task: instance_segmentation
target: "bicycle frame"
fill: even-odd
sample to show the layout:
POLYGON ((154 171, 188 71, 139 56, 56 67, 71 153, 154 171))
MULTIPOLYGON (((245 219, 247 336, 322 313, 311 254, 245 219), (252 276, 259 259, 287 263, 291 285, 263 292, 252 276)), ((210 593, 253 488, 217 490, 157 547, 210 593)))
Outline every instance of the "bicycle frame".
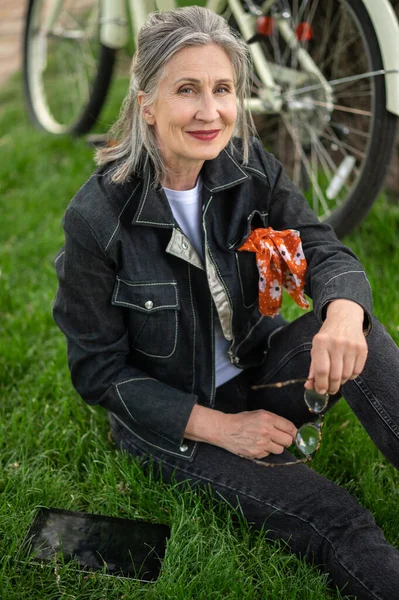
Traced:
MULTIPOLYGON (((394 147, 396 119, 399 114, 399 57, 396 53, 396 43, 399 38, 399 26, 388 0, 231 0, 204 0, 212 13, 224 16, 248 43, 253 61, 251 92, 244 101, 255 117, 254 123, 263 144, 280 158, 296 185, 302 189, 314 211, 322 219, 326 219, 342 236, 352 229, 366 213, 379 190, 394 147), (265 27, 265 38, 253 35, 265 27)), ((54 134, 83 134, 88 132, 98 118, 111 82, 116 51, 132 43, 151 12, 173 8, 180 0, 29 0, 24 37, 24 81, 28 109, 33 123, 39 128, 54 134)))
MULTIPOLYGON (((362 0, 373 23, 380 45, 384 69, 377 74, 385 76, 387 94, 386 109, 399 116, 399 54, 396 49, 399 38, 399 25, 392 7, 387 0, 362 0)), ((128 7, 132 16, 133 30, 135 39, 148 13, 154 10, 169 10, 176 7, 175 0, 113 0, 101 0, 101 40, 104 45, 117 49, 122 48, 127 42, 129 34, 128 7)), ((268 63, 259 43, 250 44, 250 50, 255 67, 263 88, 262 98, 248 99, 248 107, 254 113, 280 113, 281 106, 280 90, 273 77, 273 66, 268 63)), ((245 40, 253 36, 256 12, 245 12, 240 0, 213 0, 208 0, 206 6, 218 14, 222 13, 227 3, 245 40)), ((324 90, 327 103, 332 102, 332 89, 305 49, 298 47, 298 60, 305 72, 315 74, 324 90)), ((280 18, 277 23, 280 33, 290 47, 295 47, 297 40, 286 19, 280 18)), ((49 17, 48 29, 56 19, 62 0, 54 0, 54 6, 49 17)), ((263 8, 269 10, 274 5, 274 0, 265 0, 263 8)), ((301 103, 296 101, 291 108, 302 109, 301 103)), ((287 76, 292 78, 294 74, 287 72, 287 76)))
MULTIPOLYGON (((280 88, 275 82, 273 75, 273 66, 268 63, 259 43, 254 43, 250 45, 252 59, 263 88, 261 98, 247 99, 247 106, 254 114, 279 113, 282 107, 282 100, 280 96, 280 88)), ((127 43, 128 30, 127 5, 126 0, 102 0, 101 35, 101 42, 106 46, 117 49, 122 47, 127 43)), ((176 7, 176 0, 128 0, 133 24, 133 31, 135 38, 144 22, 148 13, 154 10, 170 10, 176 7)), ((240 0, 227 0, 228 4, 244 38, 248 39, 253 36, 257 14, 245 11, 240 0)), ((327 101, 332 103, 332 90, 315 63, 303 48, 298 48, 298 60, 305 72, 311 72, 318 78, 319 82, 324 88, 327 101)), ((297 45, 297 40, 286 19, 282 17, 277 22, 280 33, 288 45, 293 48, 297 45)), ((219 15, 227 5, 225 0, 208 0, 206 7, 219 15)), ((296 109, 303 109, 301 102, 295 100, 296 109)), ((56 0, 55 4, 59 4, 62 0, 56 0)), ((291 70, 288 76, 293 77, 291 70)), ((274 2, 269 2, 270 8, 274 2)))

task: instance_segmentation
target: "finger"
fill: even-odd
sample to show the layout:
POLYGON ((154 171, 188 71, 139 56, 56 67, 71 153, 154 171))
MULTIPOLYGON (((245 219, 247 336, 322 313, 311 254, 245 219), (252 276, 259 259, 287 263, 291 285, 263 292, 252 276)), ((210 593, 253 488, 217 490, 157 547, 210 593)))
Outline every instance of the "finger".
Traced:
POLYGON ((314 389, 319 393, 324 395, 327 391, 329 386, 330 364, 330 356, 325 347, 320 347, 320 343, 314 343, 311 354, 312 354, 312 362, 314 377, 314 389))
POLYGON ((309 371, 306 382, 304 385, 305 388, 309 390, 315 389, 314 388, 314 380, 313 363, 311 363, 309 371))
POLYGON ((356 353, 351 354, 347 355, 345 355, 341 379, 341 385, 342 385, 348 381, 353 375, 355 371, 356 357, 356 353))
POLYGON ((365 350, 365 351, 357 355, 353 369, 353 374, 350 379, 354 379, 359 376, 362 372, 364 368, 367 358, 368 351, 367 346, 365 350))
POLYGON ((288 434, 277 429, 272 433, 271 437, 271 441, 274 443, 287 448, 293 443, 293 440, 295 436, 288 434))
POLYGON ((344 359, 343 355, 338 352, 334 356, 330 361, 330 371, 328 381, 328 393, 333 395, 339 391, 341 384, 344 365, 344 359))
POLYGON ((241 458, 253 460, 251 459, 261 459, 266 457, 269 456, 270 453, 266 451, 263 452, 258 454, 252 454, 254 455, 248 454, 238 453, 237 456, 241 458))
POLYGON ((272 417, 271 421, 272 425, 275 429, 285 433, 293 437, 296 435, 297 429, 293 423, 287 419, 281 416, 275 414, 268 411, 264 411, 267 413, 269 420, 271 416, 272 417))
POLYGON ((285 447, 272 441, 270 441, 267 448, 270 454, 281 454, 285 449, 285 447))

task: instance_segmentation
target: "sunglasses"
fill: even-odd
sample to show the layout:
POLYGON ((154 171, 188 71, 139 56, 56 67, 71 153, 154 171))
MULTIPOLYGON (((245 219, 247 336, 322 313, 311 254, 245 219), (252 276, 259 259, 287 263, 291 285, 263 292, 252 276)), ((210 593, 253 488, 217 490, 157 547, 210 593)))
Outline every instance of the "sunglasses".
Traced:
MULTIPOLYGON (((303 458, 283 463, 278 463, 266 462, 262 460, 249 458, 254 462, 260 465, 267 467, 288 466, 303 463, 310 461, 315 453, 319 449, 321 442, 324 417, 329 401, 329 394, 320 394, 313 390, 308 390, 304 389, 304 400, 310 413, 319 416, 318 420, 306 423, 299 427, 295 439, 295 445, 298 450, 303 456, 303 458)), ((251 386, 253 390, 268 388, 280 388, 299 383, 303 383, 307 381, 306 377, 278 382, 251 386)))

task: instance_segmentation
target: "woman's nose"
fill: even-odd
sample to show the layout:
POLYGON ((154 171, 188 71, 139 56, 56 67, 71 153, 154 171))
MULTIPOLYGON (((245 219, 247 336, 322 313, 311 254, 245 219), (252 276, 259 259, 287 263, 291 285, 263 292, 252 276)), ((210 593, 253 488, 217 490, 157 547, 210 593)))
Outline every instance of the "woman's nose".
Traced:
POLYGON ((210 94, 202 94, 200 101, 200 106, 199 106, 196 114, 196 118, 203 121, 210 122, 214 121, 219 118, 219 112, 217 106, 217 102, 213 94, 209 93, 210 94))

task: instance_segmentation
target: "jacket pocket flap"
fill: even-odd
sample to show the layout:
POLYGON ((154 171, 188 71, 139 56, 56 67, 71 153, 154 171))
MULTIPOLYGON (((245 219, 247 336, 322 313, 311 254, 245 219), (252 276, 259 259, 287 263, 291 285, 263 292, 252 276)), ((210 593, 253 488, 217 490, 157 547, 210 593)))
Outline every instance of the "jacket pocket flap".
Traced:
POLYGON ((145 313, 150 313, 167 309, 180 310, 180 306, 176 282, 135 282, 124 280, 117 276, 112 299, 112 304, 124 306, 141 311, 145 313))
POLYGON ((252 230, 258 227, 261 228, 268 228, 268 212, 261 212, 257 210, 253 210, 248 216, 241 233, 229 242, 229 250, 235 250, 239 247, 244 244, 244 243, 251 233, 252 230))

